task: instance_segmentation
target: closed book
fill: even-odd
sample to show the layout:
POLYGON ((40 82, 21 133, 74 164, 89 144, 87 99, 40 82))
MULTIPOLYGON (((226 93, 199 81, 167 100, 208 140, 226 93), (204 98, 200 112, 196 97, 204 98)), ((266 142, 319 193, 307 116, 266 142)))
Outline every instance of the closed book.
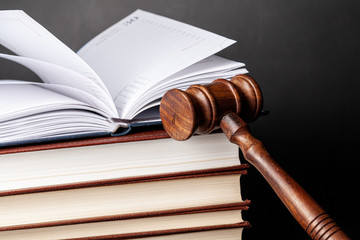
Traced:
MULTIPOLYGON (((240 229, 245 228, 251 225, 242 219, 241 212, 249 207, 244 204, 243 203, 234 204, 219 206, 213 206, 213 208, 199 208, 180 211, 172 210, 159 215, 140 217, 136 217, 128 219, 115 219, 98 222, 93 222, 47 227, 43 227, 0 232, 0 238, 9 239, 80 239, 120 239, 155 238, 168 237, 171 239, 177 235, 181 237, 176 239, 187 239, 185 233, 198 233, 194 236, 200 236, 205 234, 209 231, 217 233, 213 230, 226 230, 236 228, 239 235, 236 239, 240 239, 241 235, 240 229)), ((216 235, 222 239, 226 236, 226 232, 222 232, 223 235, 216 235)))
POLYGON ((122 182, 147 181, 156 178, 165 178, 169 175, 184 175, 202 173, 238 169, 241 164, 238 157, 238 148, 229 142, 223 134, 215 134, 196 136, 188 141, 178 142, 169 138, 165 131, 161 129, 147 129, 149 130, 118 137, 105 137, 25 146, 0 149, 0 196, 70 188, 85 186, 94 186, 122 182))

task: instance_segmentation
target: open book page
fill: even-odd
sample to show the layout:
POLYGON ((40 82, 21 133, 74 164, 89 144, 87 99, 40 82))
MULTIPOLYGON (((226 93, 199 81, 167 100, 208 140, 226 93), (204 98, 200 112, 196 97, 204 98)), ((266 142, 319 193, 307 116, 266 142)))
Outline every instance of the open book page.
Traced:
MULTIPOLYGON (((108 105, 105 104, 106 100, 100 89, 96 85, 95 83, 79 73, 67 68, 54 64, 30 58, 0 53, 0 58, 2 58, 10 60, 25 66, 40 76, 43 81, 52 84, 43 84, 45 88, 51 88, 52 90, 69 97, 74 98, 95 108, 96 108, 109 118, 117 116, 108 105), (61 85, 55 88, 54 84, 61 85)), ((16 95, 20 94, 14 87, 13 94, 16 95)))
POLYGON ((230 60, 221 57, 219 56, 213 55, 209 57, 202 60, 171 76, 167 78, 167 81, 177 81, 181 79, 186 79, 186 78, 199 76, 200 78, 202 74, 216 73, 230 71, 236 69, 242 69, 242 72, 247 73, 247 70, 243 67, 245 67, 245 64, 243 63, 230 60))
POLYGON ((133 13, 119 22, 109 28, 87 43, 78 53, 97 73, 101 78, 109 90, 121 118, 131 118, 129 112, 137 98, 144 94, 152 85, 197 62, 216 53, 234 43, 235 41, 226 38, 198 28, 173 20, 140 10, 138 10, 133 13))
MULTIPOLYGON (((5 10, 0 12, 0 44, 1 44, 18 55, 58 65, 72 70, 85 77, 77 79, 72 79, 72 81, 65 81, 61 84, 72 86, 72 84, 76 85, 75 87, 88 92, 97 97, 112 109, 113 112, 116 112, 113 102, 106 88, 103 83, 94 71, 80 57, 64 44, 38 23, 22 11, 18 10, 5 10)), ((56 79, 57 72, 53 72, 50 77, 48 69, 46 81, 51 82, 56 79)), ((44 68, 41 68, 37 73, 42 78, 44 68)))
MULTIPOLYGON (((48 84, 41 84, 19 81, 0 81, 0 108, 1 112, 0 125, 0 143, 12 142, 20 136, 22 140, 31 139, 37 139, 57 136, 62 134, 66 135, 79 133, 83 134, 97 132, 111 132, 111 125, 104 117, 100 116, 101 112, 95 112, 98 110, 75 99, 60 94, 42 87, 48 84)), ((51 87, 56 88, 56 86, 51 87)))
POLYGON ((218 78, 223 78, 227 79, 239 74, 245 74, 249 72, 245 68, 245 64, 243 63, 230 60, 214 55, 213 55, 188 67, 153 85, 151 89, 147 91, 134 103, 132 108, 129 112, 130 115, 136 115, 145 110, 160 104, 160 99, 168 89, 175 88, 186 90, 190 85, 197 84, 207 84, 218 78))

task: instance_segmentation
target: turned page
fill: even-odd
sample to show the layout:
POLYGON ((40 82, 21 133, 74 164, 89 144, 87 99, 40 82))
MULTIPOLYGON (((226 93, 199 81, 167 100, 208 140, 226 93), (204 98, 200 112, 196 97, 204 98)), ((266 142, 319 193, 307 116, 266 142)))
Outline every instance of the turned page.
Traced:
POLYGON ((177 21, 140 10, 138 10, 101 33, 84 46, 78 53, 97 73, 103 81, 109 90, 121 118, 132 118, 130 112, 133 104, 153 85, 166 78, 207 57, 212 55, 234 43, 234 41, 218 35, 177 21))
POLYGON ((24 65, 24 62, 31 63, 31 67, 28 63, 27 66, 32 70, 36 69, 36 73, 46 82, 60 84, 82 90, 92 95, 109 107, 115 116, 116 112, 113 102, 105 86, 96 73, 74 52, 42 26, 21 10, 4 10, 0 12, 0 44, 22 57, 14 57, 4 54, 0 56, 24 65), (61 81, 56 80, 65 73, 70 73, 70 71, 75 72, 71 75, 80 75, 71 79, 65 79, 61 81), (53 67, 45 68, 46 62, 49 66, 58 65, 53 67))
POLYGON ((244 63, 234 61, 223 58, 216 55, 212 55, 188 67, 153 85, 151 89, 142 95, 138 101, 134 103, 134 107, 130 110, 130 114, 136 114, 142 111, 160 104, 161 97, 164 95, 167 90, 174 88, 185 90, 191 85, 196 84, 207 84, 218 78, 223 78, 228 79, 236 75, 248 73, 244 63))

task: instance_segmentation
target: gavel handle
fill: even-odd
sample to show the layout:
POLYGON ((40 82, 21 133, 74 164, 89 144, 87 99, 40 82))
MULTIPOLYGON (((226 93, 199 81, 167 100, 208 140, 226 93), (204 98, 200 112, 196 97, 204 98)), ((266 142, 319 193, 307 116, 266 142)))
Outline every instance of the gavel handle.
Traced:
POLYGON ((302 227, 313 240, 341 240, 350 239, 340 228, 336 223, 297 182, 280 167, 268 153, 261 142, 252 136, 243 120, 239 116, 234 113, 229 113, 222 118, 220 125, 223 131, 231 142, 237 144, 240 148, 246 160, 257 169, 271 186, 283 203, 302 227))

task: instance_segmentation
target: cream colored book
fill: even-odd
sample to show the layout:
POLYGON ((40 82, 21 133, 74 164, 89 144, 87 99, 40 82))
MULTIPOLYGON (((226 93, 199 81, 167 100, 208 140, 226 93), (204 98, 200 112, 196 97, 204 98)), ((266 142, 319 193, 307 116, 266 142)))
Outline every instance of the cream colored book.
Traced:
POLYGON ((109 221, 78 224, 48 227, 7 231, 0 232, 0 238, 9 240, 32 239, 36 240, 55 239, 149 239, 153 240, 170 239, 207 239, 241 240, 243 228, 249 227, 249 223, 243 220, 241 215, 242 209, 238 207, 231 210, 212 210, 203 212, 191 213, 175 213, 171 215, 109 221))
POLYGON ((219 169, 231 170, 241 168, 248 165, 241 164, 238 157, 239 152, 238 147, 228 141, 225 135, 220 133, 194 136, 191 140, 179 142, 169 138, 164 130, 150 130, 116 137, 107 137, 70 141, 40 145, 34 145, 4 149, 0 149, 0 196, 19 194, 26 192, 35 192, 56 189, 70 188, 75 185, 79 187, 98 184, 125 182, 129 179, 140 179, 144 180, 172 175, 182 175, 188 172, 195 173, 213 171, 219 169))

